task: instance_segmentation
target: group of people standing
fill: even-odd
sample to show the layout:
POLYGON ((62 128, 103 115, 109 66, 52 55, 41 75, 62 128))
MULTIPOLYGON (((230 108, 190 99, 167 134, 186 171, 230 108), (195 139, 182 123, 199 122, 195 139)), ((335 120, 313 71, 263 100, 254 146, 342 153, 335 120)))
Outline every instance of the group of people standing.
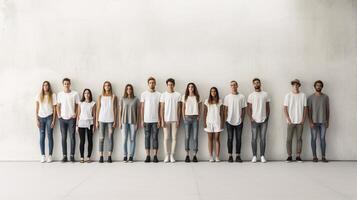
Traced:
MULTIPOLYGON (((98 129, 99 135, 99 162, 112 162, 112 156, 114 145, 114 134, 115 128, 121 129, 123 144, 123 162, 134 162, 136 135, 138 128, 144 128, 146 157, 145 162, 159 162, 157 155, 159 147, 158 135, 159 129, 163 128, 164 138, 163 142, 165 155, 164 162, 175 162, 176 139, 178 128, 183 120, 185 132, 185 149, 186 153, 185 162, 198 162, 197 154, 198 150, 199 126, 200 119, 202 119, 203 127, 208 137, 209 162, 220 162, 220 134, 225 127, 228 135, 227 144, 229 157, 228 162, 242 162, 241 155, 241 144, 243 128, 243 121, 247 112, 251 125, 252 139, 251 143, 253 155, 251 162, 256 163, 259 157, 257 151, 258 137, 260 141, 260 162, 267 162, 265 155, 266 138, 270 113, 270 98, 267 92, 261 90, 261 82, 257 77, 252 80, 254 91, 246 99, 244 95, 238 92, 238 83, 234 80, 230 82, 231 92, 221 100, 217 87, 210 88, 208 98, 202 101, 195 83, 188 83, 184 94, 175 91, 175 80, 171 78, 166 80, 167 91, 160 93, 156 90, 156 79, 151 77, 147 79, 148 88, 139 98, 135 96, 133 84, 126 84, 122 98, 115 95, 110 82, 105 80, 101 93, 95 103, 90 89, 84 89, 81 98, 76 91, 71 89, 71 80, 67 78, 62 79, 63 91, 56 95, 52 90, 49 82, 44 80, 40 93, 36 99, 36 120, 40 133, 41 162, 52 162, 53 144, 53 129, 58 117, 62 138, 62 162, 75 161, 76 132, 80 136, 80 163, 91 162, 93 147, 93 135, 98 129), (45 142, 46 134, 48 138, 49 152, 47 158, 45 152, 45 142), (70 151, 68 159, 67 144, 67 135, 70 139, 70 151), (235 159, 233 155, 234 139, 235 141, 235 159), (86 139, 87 141, 87 151, 85 156, 86 139)), ((308 97, 300 91, 301 84, 299 79, 291 80, 292 91, 285 96, 284 105, 284 112, 287 122, 287 140, 286 145, 288 157, 287 162, 293 161, 292 154, 292 140, 295 134, 297 140, 296 161, 301 162, 302 135, 305 118, 309 119, 311 131, 311 144, 314 162, 318 162, 316 151, 316 139, 320 135, 321 144, 322 162, 328 162, 325 155, 326 147, 325 137, 329 122, 329 97, 322 92, 323 82, 319 80, 314 83, 315 93, 308 97)))

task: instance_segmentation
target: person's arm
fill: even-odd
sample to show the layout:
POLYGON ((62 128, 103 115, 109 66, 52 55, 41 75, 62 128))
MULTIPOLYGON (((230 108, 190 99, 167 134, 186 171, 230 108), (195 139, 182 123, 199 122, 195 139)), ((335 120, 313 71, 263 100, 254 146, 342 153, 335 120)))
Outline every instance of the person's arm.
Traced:
POLYGON ((304 105, 303 116, 302 120, 300 124, 302 124, 303 125, 305 121, 308 110, 308 108, 309 107, 305 106, 304 105))
POLYGON ((186 112, 185 114, 186 103, 184 102, 182 102, 181 111, 182 115, 182 119, 185 120, 185 118, 186 112))
POLYGON ((266 102, 266 114, 267 120, 269 118, 270 114, 270 103, 268 102, 266 102))
POLYGON ((288 106, 284 106, 284 114, 287 120, 289 125, 292 123, 290 118, 289 115, 288 110, 288 106))
POLYGON ((120 99, 119 107, 118 110, 119 108, 118 113, 118 119, 119 117, 118 122, 119 122, 118 127, 121 128, 122 128, 122 103, 120 99))
POLYGON ((78 125, 80 113, 81 113, 81 109, 80 106, 78 106, 76 112, 77 113, 76 120, 76 132, 79 133, 79 129, 78 125))
POLYGON ((247 111, 249 118, 251 122, 254 122, 254 120, 252 116, 252 104, 250 103, 246 104, 249 105, 246 107, 248 107, 247 111))
POLYGON ((199 121, 202 111, 202 102, 199 102, 198 105, 198 114, 197 118, 199 121))
POLYGON ((207 117, 207 113, 208 109, 206 105, 204 105, 203 116, 203 122, 204 128, 207 128, 207 122, 206 121, 207 117))
POLYGON ((144 127, 144 102, 141 102, 140 111, 140 117, 141 115, 140 119, 140 123, 142 128, 144 127))
POLYGON ((39 103, 40 102, 36 101, 36 110, 35 108, 36 113, 35 111, 36 117, 35 115, 36 123, 37 127, 40 128, 40 121, 38 116, 39 108, 39 103))
POLYGON ((136 104, 136 110, 137 114, 136 112, 137 116, 136 114, 137 119, 136 121, 137 129, 139 127, 140 123, 140 116, 141 112, 140 107, 141 103, 140 105, 139 99, 136 104))
POLYGON ((329 97, 327 97, 327 103, 326 108, 327 106, 326 111, 326 117, 327 121, 326 128, 330 127, 329 126, 330 111, 329 97))
MULTIPOLYGON (((97 104, 95 103, 93 106, 92 110, 93 122, 96 123, 96 108, 97 104)), ((96 125, 93 125, 93 133, 95 133, 96 129, 96 125)))
POLYGON ((228 106, 224 105, 222 106, 223 108, 223 115, 224 121, 226 121, 228 116, 228 106))
POLYGON ((159 114, 160 112, 160 117, 158 117, 162 119, 160 120, 161 122, 162 127, 165 128, 166 126, 166 124, 164 120, 166 120, 164 118, 164 114, 165 104, 166 103, 162 102, 160 104, 160 109, 158 110, 160 110, 159 114))
POLYGON ((75 116, 74 114, 73 118, 77 118, 78 114, 79 116, 78 110, 79 106, 78 105, 80 104, 76 103, 75 104, 75 116))
POLYGON ((177 120, 178 120, 176 124, 177 128, 179 127, 180 123, 181 116, 181 112, 179 111, 181 111, 182 103, 180 102, 178 102, 177 113, 177 120))
POLYGON ((220 113, 221 125, 221 129, 225 128, 224 127, 225 121, 225 114, 224 107, 222 104, 220 107, 220 113))
POLYGON ((113 127, 115 128, 117 126, 118 114, 118 107, 117 98, 114 94, 113 105, 114 119, 113 127))
POLYGON ((312 116, 312 107, 310 103, 308 103, 308 107, 307 114, 309 122, 310 128, 313 128, 314 126, 312 116))
POLYGON ((57 103, 57 106, 56 107, 58 119, 62 118, 61 117, 61 103, 57 103))
POLYGON ((98 130, 99 127, 99 120, 98 122, 99 118, 99 115, 101 107, 101 96, 99 96, 98 99, 96 109, 96 115, 95 119, 96 121, 96 125, 95 125, 98 130))
POLYGON ((240 115, 242 122, 243 123, 246 111, 246 107, 243 107, 241 110, 241 117, 240 115))
POLYGON ((159 118, 157 126, 158 128, 163 127, 163 124, 161 122, 161 118, 164 118, 162 116, 164 115, 161 115, 161 107, 162 107, 161 103, 159 103, 158 114, 158 118, 159 118))

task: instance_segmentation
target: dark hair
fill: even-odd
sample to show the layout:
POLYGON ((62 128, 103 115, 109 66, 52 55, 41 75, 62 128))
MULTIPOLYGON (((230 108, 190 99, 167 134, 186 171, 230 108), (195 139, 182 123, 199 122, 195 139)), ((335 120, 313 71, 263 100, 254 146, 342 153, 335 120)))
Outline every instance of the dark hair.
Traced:
POLYGON ((123 98, 128 98, 128 94, 127 91, 128 87, 131 87, 132 91, 133 97, 135 97, 134 93, 134 89, 132 85, 133 84, 128 84, 125 86, 123 98))
POLYGON ((316 82, 315 80, 314 86, 315 88, 317 84, 320 83, 322 85, 322 89, 324 85, 322 81, 321 80, 317 80, 316 82))
POLYGON ((238 85, 238 82, 234 80, 233 80, 229 83, 234 83, 238 85))
POLYGON ((150 77, 147 79, 147 83, 149 83, 150 80, 151 82, 151 80, 155 82, 156 82, 155 78, 154 77, 150 77))
POLYGON ((252 80, 253 84, 256 80, 257 81, 261 82, 259 78, 255 78, 252 80))
POLYGON ((217 104, 219 100, 219 93, 217 88, 216 87, 212 87, 210 90, 209 94, 208 103, 211 104, 212 104, 212 103, 214 100, 217 104), (216 97, 213 97, 211 94, 211 90, 215 90, 216 92, 216 97))
POLYGON ((189 86, 192 85, 194 89, 194 94, 196 98, 196 101, 199 102, 200 100, 200 96, 197 89, 196 85, 192 82, 191 82, 189 83, 188 83, 186 88, 185 95, 185 101, 186 101, 189 95, 189 86))
POLYGON ((172 78, 170 78, 166 80, 166 84, 170 83, 169 82, 173 83, 174 86, 175 84, 175 80, 172 78))
POLYGON ((85 99, 84 95, 86 91, 88 91, 90 95, 89 100, 89 102, 92 102, 92 94, 91 90, 86 88, 85 90, 84 88, 82 95, 81 102, 84 102, 85 100, 85 99))
POLYGON ((67 81, 71 83, 71 80, 69 78, 64 78, 62 81, 63 84, 66 80, 67 81))

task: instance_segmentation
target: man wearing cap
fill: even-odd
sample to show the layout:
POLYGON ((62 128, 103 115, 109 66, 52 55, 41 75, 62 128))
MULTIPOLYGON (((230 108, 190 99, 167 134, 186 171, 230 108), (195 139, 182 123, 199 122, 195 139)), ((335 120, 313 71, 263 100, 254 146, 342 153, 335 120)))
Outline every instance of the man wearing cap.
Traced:
POLYGON ((287 129, 287 140, 286 145, 288 157, 286 161, 291 163, 292 159, 292 141, 294 134, 296 135, 297 143, 296 157, 296 161, 302 162, 301 156, 302 144, 302 138, 303 128, 305 120, 307 113, 307 99, 305 94, 299 91, 301 84, 298 79, 294 79, 291 83, 292 87, 292 91, 288 93, 285 97, 284 102, 284 113, 288 124, 287 129))

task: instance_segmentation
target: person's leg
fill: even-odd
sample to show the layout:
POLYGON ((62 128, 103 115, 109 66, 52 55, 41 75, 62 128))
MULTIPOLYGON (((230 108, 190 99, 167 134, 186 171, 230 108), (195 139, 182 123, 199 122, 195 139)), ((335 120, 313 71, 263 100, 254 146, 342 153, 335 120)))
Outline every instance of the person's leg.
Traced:
POLYGON ((317 158, 316 149, 316 143, 318 127, 314 124, 314 125, 311 129, 311 147, 314 160, 315 159, 317 158))
MULTIPOLYGON (((75 135, 76 123, 76 119, 71 119, 67 122, 69 123, 68 125, 69 129, 68 129, 70 136, 71 149, 70 153, 71 157, 74 157, 75 153, 76 140, 75 135)), ((72 160, 73 162, 73 159, 72 160)))
POLYGON ((252 136, 251 144, 252 148, 253 156, 256 156, 257 154, 257 142, 258 128, 258 124, 256 122, 252 122, 251 124, 252 136))
POLYGON ((104 150, 104 144, 107 126, 107 124, 102 122, 100 122, 100 129, 99 133, 100 131, 99 140, 99 148, 100 156, 103 156, 104 150))
POLYGON ((199 122, 197 118, 198 117, 195 117, 192 123, 192 128, 193 144, 193 148, 194 154, 196 157, 196 155, 198 151, 198 134, 199 122))
POLYGON ((54 144, 53 137, 53 128, 51 126, 53 118, 52 115, 48 117, 47 117, 46 121, 47 133, 48 137, 49 151, 49 156, 52 156, 53 150, 53 142, 54 144))
POLYGON ((220 158, 219 157, 220 153, 220 133, 218 132, 219 133, 214 133, 215 147, 216 161, 220 161, 216 159, 220 158))
POLYGON ((78 132, 79 130, 80 144, 80 155, 81 159, 84 158, 84 152, 85 140, 86 128, 79 128, 78 132))
POLYGON ((320 144, 321 148, 322 158, 324 158, 327 156, 325 155, 326 149, 326 141, 325 136, 326 138, 326 133, 327 129, 325 124, 321 124, 320 127, 320 144))
POLYGON ((299 124, 297 125, 296 126, 296 134, 297 138, 296 136, 297 140, 297 156, 300 157, 302 149, 302 144, 303 140, 302 142, 303 125, 299 124))
POLYGON ((184 120, 185 136, 185 148, 186 154, 188 157, 190 149, 189 147, 190 145, 189 146, 190 140, 190 134, 192 133, 190 133, 192 129, 191 125, 192 125, 191 121, 190 121, 188 116, 187 115, 185 120, 184 120))
POLYGON ((292 141, 294 132, 294 128, 295 129, 293 124, 291 124, 287 126, 287 139, 286 143, 287 153, 290 158, 292 155, 292 141))
POLYGON ((208 148, 209 154, 212 159, 213 156, 213 141, 214 133, 207 133, 208 137, 208 148))
POLYGON ((152 136, 153 142, 152 140, 153 145, 154 157, 154 163, 155 161, 155 156, 157 156, 158 148, 159 148, 158 135, 159 132, 158 123, 152 123, 152 136))
POLYGON ((114 130, 113 123, 109 123, 107 124, 108 132, 108 142, 109 140, 108 145, 109 149, 108 152, 108 156, 111 156, 113 151, 114 145, 114 130))
POLYGON ((123 122, 121 132, 122 132, 122 136, 123 150, 123 154, 124 158, 128 156, 127 147, 128 133, 130 130, 129 131, 130 126, 129 128, 130 125, 128 124, 124 124, 123 122))
POLYGON ((233 132, 234 134, 233 126, 231 125, 227 122, 226 121, 227 135, 227 144, 228 152, 229 156, 232 156, 233 148, 233 132))
POLYGON ((266 136, 268 124, 268 122, 266 121, 262 123, 260 129, 261 127, 260 132, 260 150, 261 156, 265 156, 266 142, 266 136))
POLYGON ((40 123, 40 129, 39 127, 40 138, 40 147, 41 155, 44 156, 45 156, 45 145, 46 129, 46 120, 45 118, 41 118, 39 119, 40 123))
POLYGON ((152 130, 151 125, 150 123, 144 123, 144 127, 145 139, 145 147, 146 155, 149 156, 150 156, 151 140, 151 134, 152 130))
POLYGON ((239 156, 240 156, 241 152, 241 145, 242 137, 243 127, 243 123, 242 123, 235 127, 236 131, 235 129, 236 135, 236 155, 239 156))
POLYGON ((130 146, 129 157, 134 157, 136 144, 136 125, 134 124, 130 124, 130 146))
POLYGON ((91 125, 89 130, 88 128, 87 131, 87 135, 88 145, 87 154, 88 152, 87 156, 88 155, 87 157, 90 158, 92 154, 93 144, 93 125, 91 125))
POLYGON ((62 139, 61 137, 62 141, 62 148, 63 156, 67 156, 67 135, 68 125, 67 121, 61 118, 59 121, 60 121, 60 128, 62 139))
POLYGON ((169 136, 170 128, 170 124, 168 123, 166 123, 166 127, 163 128, 164 134, 164 148, 165 156, 168 156, 169 154, 168 144, 169 136))
POLYGON ((177 129, 176 122, 172 122, 174 123, 171 123, 171 139, 172 137, 171 144, 171 155, 173 156, 175 154, 176 144, 177 129))

